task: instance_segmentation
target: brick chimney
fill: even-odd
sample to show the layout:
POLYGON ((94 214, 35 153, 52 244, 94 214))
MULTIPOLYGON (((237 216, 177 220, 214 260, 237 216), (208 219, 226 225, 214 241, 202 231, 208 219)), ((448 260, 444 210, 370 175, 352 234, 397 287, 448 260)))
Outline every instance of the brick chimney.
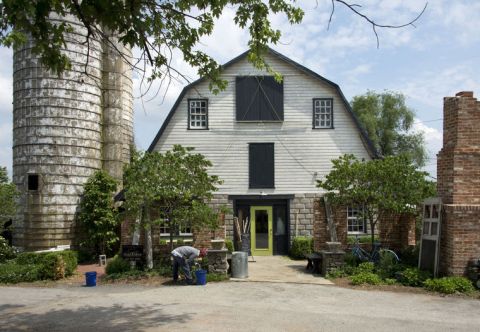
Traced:
POLYGON ((480 258, 480 104, 470 91, 458 92, 455 97, 444 97, 444 106, 443 147, 438 155, 437 166, 437 185, 438 195, 442 198, 443 208, 440 247, 440 270, 443 275, 466 275, 468 262, 480 258))
POLYGON ((457 93, 455 97, 444 97, 444 106, 443 147, 438 155, 437 172, 438 179, 437 186, 439 194, 442 197, 444 204, 480 204, 480 103, 473 96, 473 91, 464 91, 457 93))

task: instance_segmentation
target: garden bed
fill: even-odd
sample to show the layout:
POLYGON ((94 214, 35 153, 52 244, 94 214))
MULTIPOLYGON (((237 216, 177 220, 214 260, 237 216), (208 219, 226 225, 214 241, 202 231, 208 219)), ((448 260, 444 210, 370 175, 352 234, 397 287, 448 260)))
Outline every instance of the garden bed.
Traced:
POLYGON ((444 297, 449 296, 457 297, 466 298, 480 299, 480 291, 473 291, 475 292, 464 294, 466 293, 442 294, 443 293, 432 292, 420 287, 415 287, 405 286, 400 284, 388 285, 384 284, 378 285, 370 285, 366 284, 358 285, 353 285, 348 277, 341 277, 343 278, 328 279, 331 281, 338 287, 353 289, 357 290, 374 291, 385 291, 399 293, 419 294, 430 295, 436 295, 444 297))

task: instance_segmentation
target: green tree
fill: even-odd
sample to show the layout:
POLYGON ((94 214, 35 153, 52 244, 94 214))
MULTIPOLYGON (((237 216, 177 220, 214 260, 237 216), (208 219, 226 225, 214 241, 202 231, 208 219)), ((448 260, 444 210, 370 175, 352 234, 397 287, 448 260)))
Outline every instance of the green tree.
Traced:
POLYGON ((414 110, 406 106, 405 99, 402 93, 388 92, 378 93, 370 90, 366 94, 354 97, 351 102, 353 110, 363 126, 378 152, 383 156, 387 156, 405 154, 411 158, 417 166, 424 166, 427 159, 427 155, 423 133, 412 132, 412 128, 415 114, 414 110))
POLYGON ((0 184, 7 183, 9 182, 8 174, 7 172, 7 168, 5 167, 1 167, 0 165, 0 184))
POLYGON ((229 0, 215 1, 193 0, 162 1, 156 0, 40 0, 4 0, 1 6, 0 43, 7 46, 23 44, 27 39, 27 32, 34 40, 35 44, 32 50, 35 54, 41 55, 43 64, 55 72, 60 73, 71 66, 71 60, 60 51, 66 41, 65 34, 73 30, 68 22, 59 23, 48 19, 52 12, 60 16, 73 15, 87 28, 87 34, 85 44, 89 45, 91 37, 109 39, 109 35, 105 33, 105 29, 119 36, 120 42, 131 47, 138 47, 142 53, 139 59, 144 59, 153 69, 150 79, 160 78, 169 73, 171 50, 176 49, 180 50, 186 62, 193 67, 197 67, 199 76, 211 78, 211 87, 223 89, 227 82, 219 79, 220 65, 205 53, 198 50, 199 39, 213 32, 214 24, 228 5, 236 8, 235 23, 242 28, 248 28, 250 35, 249 45, 251 53, 248 59, 260 68, 268 67, 262 57, 268 43, 277 43, 280 37, 280 31, 272 27, 269 18, 270 13, 284 13, 291 24, 300 23, 304 14, 302 10, 287 0, 229 0))
POLYGON ((6 167, 0 167, 0 229, 2 229, 5 222, 13 218, 15 214, 17 206, 17 199, 19 194, 14 183, 9 182, 7 171, 6 167))
POLYGON ((125 201, 124 208, 129 215, 140 219, 140 225, 144 227, 146 231, 147 264, 149 268, 153 267, 151 232, 152 225, 166 224, 170 230, 170 245, 172 250, 174 231, 187 221, 195 230, 204 227, 214 228, 218 221, 218 215, 209 207, 208 203, 216 189, 216 185, 221 183, 216 175, 209 175, 207 171, 211 164, 203 155, 192 153, 193 148, 186 148, 176 144, 172 150, 162 153, 155 152, 138 154, 126 168, 124 173, 125 201), (155 218, 151 218, 154 212, 155 218))
POLYGON ((78 216, 78 220, 81 224, 85 232, 85 240, 81 245, 88 246, 94 246, 97 254, 106 254, 119 240, 117 233, 117 228, 119 224, 117 216, 117 211, 114 205, 113 195, 115 194, 117 187, 117 181, 106 172, 102 170, 98 170, 89 178, 84 187, 84 193, 80 205, 80 212, 78 216))
MULTIPOLYGON (((249 59, 256 67, 271 70, 264 60, 263 55, 268 44, 276 44, 280 39, 281 31, 273 28, 270 21, 272 14, 285 14, 290 24, 299 24, 305 14, 294 0, 225 0, 217 1, 195 0, 30 0, 3 0, 0 4, 0 45, 17 46, 26 42, 28 34, 32 37, 34 42, 32 52, 41 56, 43 64, 55 72, 60 73, 71 66, 71 61, 61 50, 65 44, 67 32, 72 31, 71 25, 67 22, 60 23, 48 19, 53 14, 62 17, 71 15, 84 25, 87 31, 85 45, 89 46, 91 38, 109 40, 110 35, 117 35, 123 44, 140 49, 141 53, 140 60, 143 60, 153 68, 150 79, 160 78, 173 72, 180 74, 171 65, 172 50, 179 50, 188 64, 197 68, 200 77, 208 77, 211 81, 210 87, 215 92, 225 88, 227 82, 218 78, 221 68, 217 62, 205 53, 197 50, 201 38, 212 33, 215 21, 227 7, 236 9, 234 21, 240 28, 248 29, 250 36, 248 44, 250 50, 249 59), (107 30, 113 34, 105 34, 107 30)), ((412 21, 399 25, 389 25, 379 24, 360 11, 360 6, 341 0, 331 0, 330 26, 336 3, 345 6, 372 26, 378 43, 377 28, 399 28, 411 25, 419 19, 426 7, 412 21)))
POLYGON ((427 172, 418 171, 406 155, 388 156, 383 159, 376 159, 369 161, 360 161, 352 155, 345 155, 332 161, 333 168, 323 181, 318 179, 317 186, 327 190, 326 195, 334 206, 351 206, 363 208, 360 218, 366 218, 370 225, 371 239, 373 245, 375 228, 379 220, 391 214, 408 213, 415 213, 418 205, 427 197, 434 195, 435 191, 435 185, 426 179, 427 172))

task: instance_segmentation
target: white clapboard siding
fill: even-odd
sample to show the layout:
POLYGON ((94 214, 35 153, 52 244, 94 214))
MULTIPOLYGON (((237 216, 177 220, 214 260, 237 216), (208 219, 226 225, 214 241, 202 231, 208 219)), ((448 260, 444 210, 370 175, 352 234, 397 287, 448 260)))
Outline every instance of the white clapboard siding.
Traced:
POLYGON ((292 65, 270 54, 266 58, 272 67, 284 76, 284 121, 280 123, 239 123, 235 121, 235 77, 241 75, 269 75, 254 68, 245 58, 227 67, 222 75, 229 83, 227 89, 215 96, 208 90, 208 82, 201 82, 187 92, 154 148, 157 151, 166 151, 176 144, 194 147, 196 152, 201 153, 213 163, 210 173, 219 176, 224 182, 219 188, 219 193, 232 194, 257 194, 261 192, 272 194, 319 193, 320 189, 316 187, 316 180, 324 178, 331 168, 331 160, 349 152, 360 158, 370 159, 368 151, 362 140, 358 129, 343 103, 335 88, 302 72, 292 65), (249 167, 248 144, 257 142, 274 143, 275 159, 275 189, 249 189, 249 167), (334 129, 312 129, 312 98, 334 98, 334 129), (208 98, 209 130, 188 130, 187 98, 208 98))

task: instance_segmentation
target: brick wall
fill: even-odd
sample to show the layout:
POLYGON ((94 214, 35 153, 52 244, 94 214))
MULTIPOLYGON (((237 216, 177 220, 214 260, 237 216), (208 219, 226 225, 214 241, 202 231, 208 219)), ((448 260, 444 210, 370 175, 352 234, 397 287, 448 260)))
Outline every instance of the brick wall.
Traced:
MULTIPOLYGON (((313 234, 314 240, 314 250, 317 251, 327 249, 326 242, 330 242, 330 234, 327 227, 328 223, 326 217, 325 206, 322 198, 317 198, 314 202, 314 230, 313 234)), ((337 207, 332 210, 336 227, 337 237, 338 241, 342 243, 342 247, 345 249, 347 245, 347 214, 346 207, 337 207)))
MULTIPOLYGON (((233 239, 233 209, 232 201, 229 201, 227 195, 214 195, 214 196, 210 204, 214 210, 218 210, 222 205, 226 205, 232 212, 225 214, 221 219, 220 223, 221 227, 213 232, 209 229, 193 230, 193 235, 191 239, 187 239, 185 244, 194 246, 198 248, 211 248, 210 240, 213 238, 225 238, 225 234, 224 225, 226 229, 227 238, 233 239)), ((169 252, 169 245, 161 245, 160 243, 162 239, 169 240, 169 238, 164 237, 160 237, 160 232, 159 227, 152 227, 152 239, 154 255, 154 260, 158 260, 158 257, 168 256, 169 252)), ((121 228, 121 244, 132 244, 133 232, 132 227, 134 220, 130 218, 126 218, 122 223, 121 228)), ((158 217, 153 207, 151 214, 152 220, 158 217)), ((142 228, 141 232, 140 243, 144 244, 144 232, 142 228)))
POLYGON ((443 206, 441 239, 440 246, 440 273, 448 275, 460 275, 465 274, 469 259, 480 259, 480 125, 480 103, 473 96, 473 92, 460 92, 454 97, 444 97, 444 123, 443 146, 438 155, 437 168, 437 188, 438 194, 442 199, 443 206))
MULTIPOLYGON (((381 218, 377 223, 375 233, 379 234, 382 244, 386 247, 396 250, 398 250, 410 245, 415 245, 415 217, 412 215, 389 215, 381 218)), ((317 251, 327 249, 326 242, 330 241, 330 234, 327 227, 327 222, 324 203, 322 198, 317 198, 314 203, 314 216, 315 220, 314 225, 314 250, 317 251)), ((347 230, 347 207, 337 207, 332 209, 338 241, 342 243, 342 247, 346 250, 348 233, 347 230)))
POLYGON ((386 247, 397 251, 409 246, 415 245, 416 241, 415 236, 415 227, 416 219, 414 215, 408 214, 401 214, 399 215, 388 215, 381 218, 378 223, 379 236, 382 242, 382 245, 386 247))

